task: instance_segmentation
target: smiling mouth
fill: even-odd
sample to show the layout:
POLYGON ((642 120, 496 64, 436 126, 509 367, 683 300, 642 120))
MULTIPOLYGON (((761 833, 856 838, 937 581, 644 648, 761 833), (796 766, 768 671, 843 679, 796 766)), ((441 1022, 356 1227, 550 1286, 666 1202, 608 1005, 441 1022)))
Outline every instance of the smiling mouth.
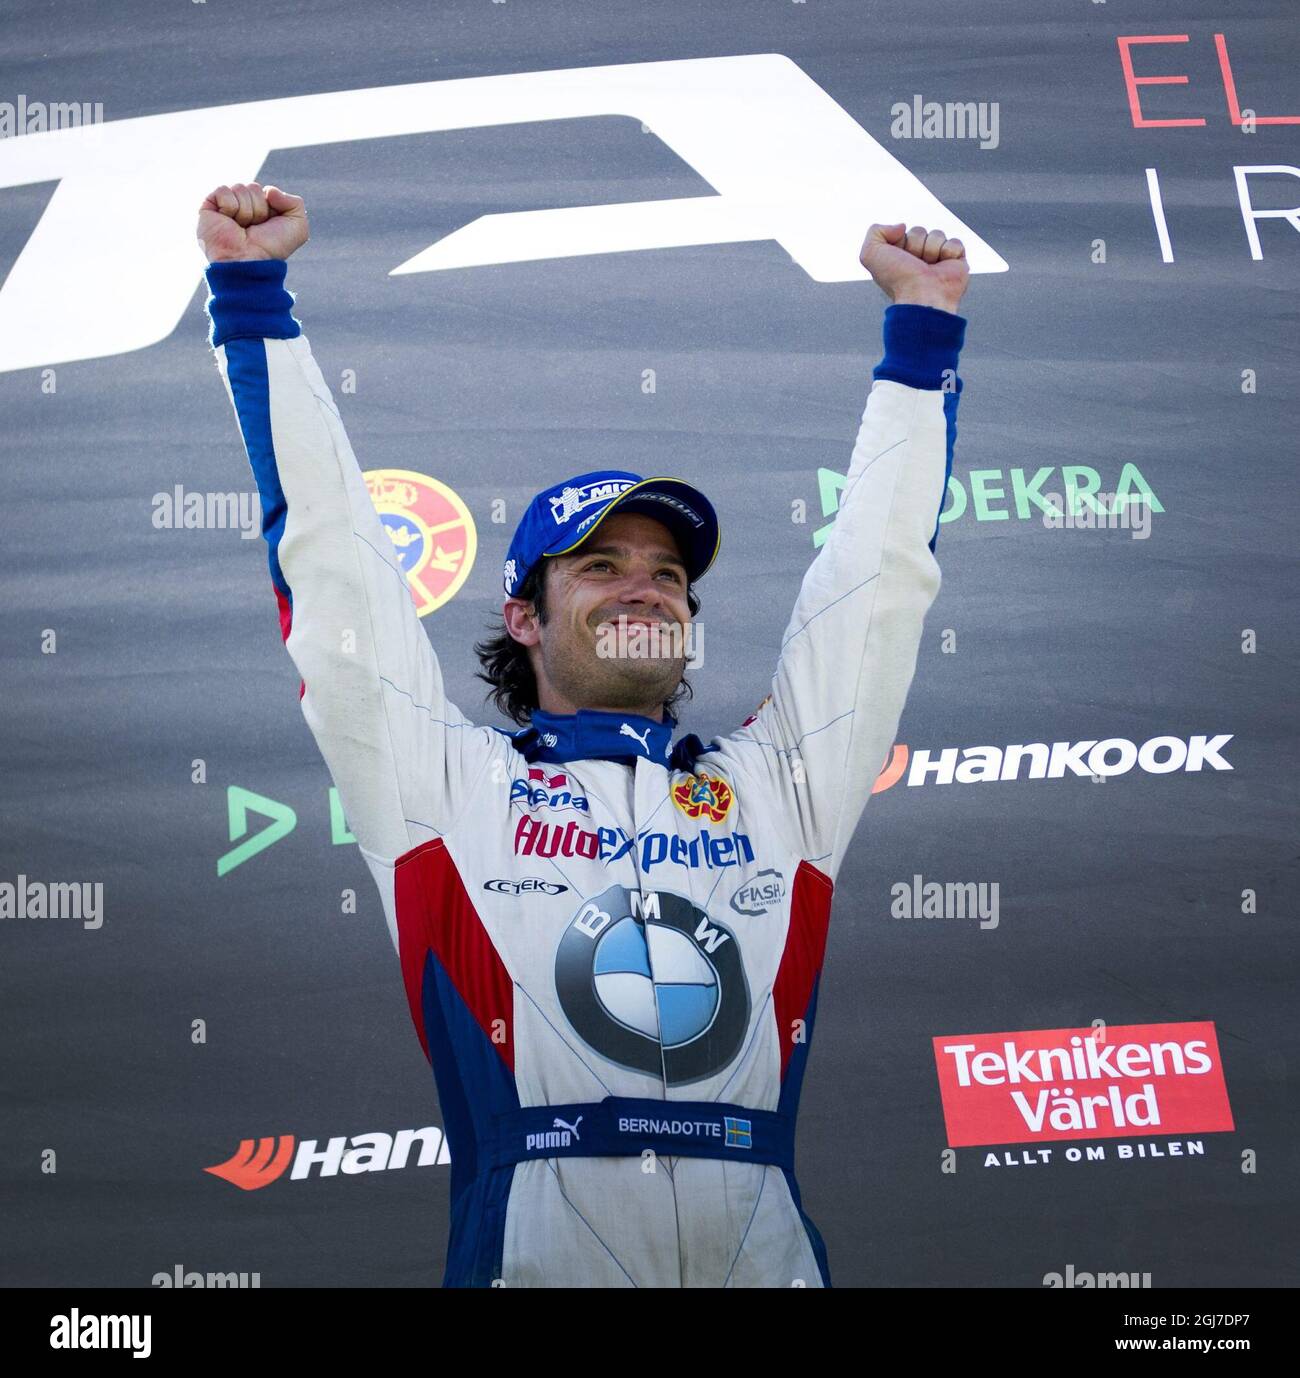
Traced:
POLYGON ((621 621, 628 626, 638 625, 655 626, 670 626, 675 625, 667 619, 659 619, 653 620, 641 618, 627 618, 621 617, 606 618, 600 625, 606 625, 617 626, 621 621))

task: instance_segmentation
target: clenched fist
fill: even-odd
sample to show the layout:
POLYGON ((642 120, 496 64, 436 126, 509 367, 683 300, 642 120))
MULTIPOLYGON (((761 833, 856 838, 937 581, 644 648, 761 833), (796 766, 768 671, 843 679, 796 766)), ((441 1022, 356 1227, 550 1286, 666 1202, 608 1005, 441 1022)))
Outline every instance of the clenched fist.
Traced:
POLYGON ((206 198, 199 210, 197 236, 209 261, 286 259, 309 238, 309 230, 303 198, 289 194, 274 186, 264 187, 254 183, 218 187, 206 198))
POLYGON ((895 225, 872 224, 860 253, 860 262, 893 303, 926 305, 954 313, 969 283, 969 268, 961 240, 947 238, 943 231, 914 227, 909 230, 902 222, 895 225))

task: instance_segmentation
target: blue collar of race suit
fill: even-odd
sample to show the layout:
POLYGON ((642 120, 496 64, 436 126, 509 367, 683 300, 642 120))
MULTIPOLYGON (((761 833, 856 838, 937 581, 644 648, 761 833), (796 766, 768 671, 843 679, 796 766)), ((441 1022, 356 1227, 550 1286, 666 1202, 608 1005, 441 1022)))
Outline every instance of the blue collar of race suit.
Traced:
POLYGON ((573 714, 553 714, 535 708, 529 726, 509 733, 517 750, 529 761, 556 763, 587 759, 604 759, 632 765, 638 760, 647 760, 668 769, 692 770, 695 760, 705 749, 698 736, 690 734, 673 748, 672 739, 677 720, 667 711, 663 722, 638 714, 582 709, 573 714))

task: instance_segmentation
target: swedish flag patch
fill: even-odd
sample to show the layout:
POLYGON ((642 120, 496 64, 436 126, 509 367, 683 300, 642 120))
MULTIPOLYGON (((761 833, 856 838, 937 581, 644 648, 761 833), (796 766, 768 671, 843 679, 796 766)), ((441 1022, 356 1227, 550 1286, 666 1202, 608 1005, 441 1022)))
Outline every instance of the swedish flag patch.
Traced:
POLYGON ((751 1120, 724 1116, 725 1142, 728 1147, 744 1148, 748 1149, 752 1148, 751 1120))

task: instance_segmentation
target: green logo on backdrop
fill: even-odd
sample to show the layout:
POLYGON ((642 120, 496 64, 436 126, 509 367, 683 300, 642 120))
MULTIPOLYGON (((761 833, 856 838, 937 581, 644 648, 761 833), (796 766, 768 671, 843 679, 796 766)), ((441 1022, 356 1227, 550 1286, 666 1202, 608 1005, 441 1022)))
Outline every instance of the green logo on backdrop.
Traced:
MULTIPOLYGON (((1056 487, 1047 482, 1057 471, 1055 466, 1041 466, 1029 477, 1023 468, 970 470, 963 479, 955 473, 950 476, 940 525, 956 520, 970 511, 976 521, 1028 520, 1058 511, 1046 497, 1054 492, 1064 496, 1064 511, 1078 517, 1086 507, 1101 515, 1120 511, 1127 503, 1146 501, 1152 512, 1161 513, 1165 510, 1136 465, 1125 462, 1112 492, 1102 493, 1100 472, 1087 465, 1062 466, 1056 487), (1109 507, 1105 498, 1114 498, 1109 507)), ((834 518, 848 474, 821 467, 817 474, 823 516, 834 518)), ((813 532, 814 546, 821 547, 832 529, 833 519, 813 532)))

